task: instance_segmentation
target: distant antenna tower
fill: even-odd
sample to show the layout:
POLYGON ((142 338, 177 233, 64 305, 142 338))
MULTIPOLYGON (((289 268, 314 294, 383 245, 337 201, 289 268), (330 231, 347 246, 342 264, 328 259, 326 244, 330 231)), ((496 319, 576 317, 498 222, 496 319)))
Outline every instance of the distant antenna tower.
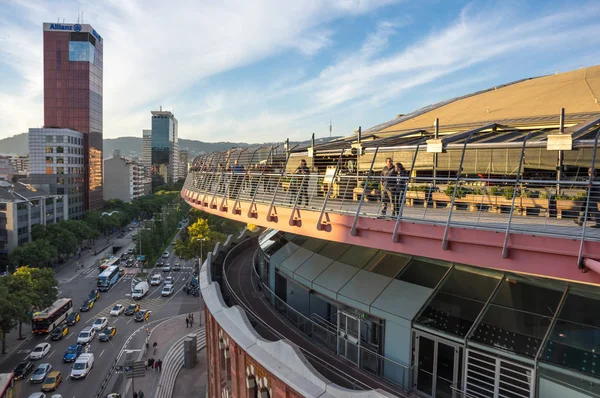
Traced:
POLYGON ((330 131, 330 139, 332 136, 332 122, 330 118, 329 133, 330 131))

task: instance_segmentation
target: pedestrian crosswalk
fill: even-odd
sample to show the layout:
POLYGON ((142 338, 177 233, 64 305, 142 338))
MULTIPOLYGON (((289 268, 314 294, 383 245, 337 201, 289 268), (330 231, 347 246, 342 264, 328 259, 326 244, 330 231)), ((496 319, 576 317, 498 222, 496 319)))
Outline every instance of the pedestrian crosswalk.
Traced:
MULTIPOLYGON (((147 310, 151 311, 150 320, 152 320, 152 312, 156 311, 162 307, 165 303, 165 300, 162 298, 148 299, 144 299, 139 301, 135 301, 129 298, 124 298, 116 301, 111 304, 105 308, 97 314, 92 318, 86 321, 86 323, 93 322, 96 318, 100 317, 104 317, 111 318, 110 311, 111 311, 114 306, 118 304, 122 304, 126 308, 131 304, 139 304, 141 310, 147 310)), ((122 313, 119 317, 125 317, 122 313)), ((125 318, 134 318, 128 316, 125 318)), ((100 304, 97 301, 96 305, 100 304)), ((117 319, 117 317, 112 317, 112 318, 117 319)))

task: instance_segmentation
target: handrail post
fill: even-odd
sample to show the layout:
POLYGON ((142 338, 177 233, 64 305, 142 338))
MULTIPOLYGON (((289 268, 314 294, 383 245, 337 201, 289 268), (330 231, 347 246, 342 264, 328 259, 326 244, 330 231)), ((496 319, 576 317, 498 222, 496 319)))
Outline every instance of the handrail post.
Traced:
MULTIPOLYGON (((406 201, 406 197, 410 180, 410 175, 407 179, 403 194, 402 201, 400 208, 396 217, 396 221, 393 232, 392 236, 392 240, 394 243, 398 243, 398 230, 404 209, 404 205, 406 201)), ((412 160, 410 172, 412 172, 414 169, 419 150, 422 143, 427 141, 426 140, 422 140, 418 142, 416 150, 412 160)))
MULTIPOLYGON (((217 181, 217 185, 218 185, 220 177, 218 169, 219 160, 223 154, 222 152, 219 152, 218 161, 217 159, 216 166, 216 170, 214 173, 214 177, 217 177, 212 179, 214 184, 214 181, 217 181)), ((219 189, 215 189, 213 193, 213 197, 211 199, 210 204, 214 203, 218 190, 219 189)))
POLYGON ((524 158, 524 153, 526 148, 526 144, 531 135, 531 132, 529 132, 523 141, 521 153, 520 160, 514 186, 512 202, 510 210, 509 218, 507 224, 503 246, 502 252, 502 256, 505 260, 508 255, 508 243, 510 228, 514 211, 515 204, 518 186, 521 179, 521 174, 522 166, 524 158))
POLYGON ((468 143, 477 130, 472 130, 469 134, 465 140, 463 145, 463 149, 461 154, 461 158, 457 172, 453 194, 451 200, 450 206, 449 213, 443 237, 442 246, 443 250, 447 250, 448 244, 448 234, 455 201, 455 197, 457 192, 458 186, 462 173, 464 159, 467 146, 468 143))
MULTIPOLYGON (((254 157, 257 152, 263 148, 261 147, 260 147, 253 151, 253 152, 251 157, 243 179, 242 178, 241 185, 243 185, 244 180, 248 180, 248 176, 250 175, 250 170, 252 166, 253 160, 254 162, 254 157)), ((239 199, 242 191, 242 186, 240 186, 238 190, 236 199, 234 203, 233 208, 235 211, 236 205, 237 207, 240 201, 239 199)))
POLYGON ((278 181, 273 194, 267 215, 267 221, 270 221, 271 214, 274 207, 275 200, 276 198, 283 179, 284 175, 286 175, 286 172, 289 161, 291 157, 290 155, 291 151, 292 150, 298 146, 299 145, 297 145, 290 149, 286 147, 285 149, 286 153, 286 160, 282 170, 278 181))
POLYGON ((231 158, 233 152, 232 150, 227 152, 227 157, 224 163, 224 169, 220 177, 224 179, 223 184, 224 190, 220 205, 219 206, 219 210, 222 210, 224 206, 225 202, 229 196, 230 189, 229 185, 230 181, 227 181, 227 165, 229 162, 231 158))
MULTIPOLYGON (((380 146, 378 145, 374 153, 369 170, 357 208, 354 220, 352 225, 351 232, 351 236, 357 236, 357 232, 356 230, 357 224, 359 217, 360 212, 364 199, 369 182, 373 172, 373 168, 380 146)), ((358 169, 358 163, 357 166, 358 169)))
POLYGON ((201 188, 204 194, 202 198, 202 204, 203 206, 206 201, 207 195, 208 195, 206 191, 206 185, 208 181, 207 168, 209 168, 213 158, 215 157, 218 152, 214 152, 207 156, 206 160, 203 165, 200 172, 204 177, 202 181, 201 188))
MULTIPOLYGON (((592 153, 592 157, 591 172, 589 177, 588 188, 588 192, 586 200, 586 207, 585 205, 583 224, 579 250, 577 263, 580 270, 584 271, 585 267, 583 264, 583 248, 588 215, 590 201, 590 197, 592 192, 592 187, 594 174, 596 170, 595 166, 598 143, 600 136, 600 127, 596 134, 594 144, 594 149, 592 153)), ((598 220, 595 221, 598 223, 598 220)))
POLYGON ((317 221, 317 230, 321 230, 321 225, 326 206, 328 202, 329 197, 331 193, 334 182, 340 168, 341 161, 343 157, 343 155, 346 149, 345 145, 341 151, 337 162, 335 171, 333 176, 332 181, 329 185, 328 190, 324 199, 320 214, 317 221))
MULTIPOLYGON (((256 196, 258 193, 259 188, 264 175, 266 167, 264 167, 261 171, 258 182, 257 181, 256 188, 254 190, 249 208, 248 212, 248 216, 250 216, 250 214, 255 203, 256 196)), ((271 157, 272 151, 273 153, 274 146, 271 146, 268 156, 267 155, 266 165, 268 164, 271 157)))

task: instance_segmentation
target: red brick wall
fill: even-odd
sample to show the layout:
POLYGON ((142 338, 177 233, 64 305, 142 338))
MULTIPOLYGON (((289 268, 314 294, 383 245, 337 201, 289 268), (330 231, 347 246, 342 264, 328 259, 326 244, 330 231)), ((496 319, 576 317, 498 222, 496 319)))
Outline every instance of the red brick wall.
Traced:
POLYGON ((267 389, 271 398, 299 398, 303 396, 297 392, 269 372, 258 362, 237 345, 220 327, 209 311, 205 308, 207 335, 208 385, 210 397, 220 398, 225 397, 224 392, 230 387, 230 397, 241 398, 254 398, 249 393, 246 386, 246 381, 248 373, 254 376, 259 386, 267 389), (227 361, 220 346, 221 339, 229 350, 230 356, 229 366, 231 379, 227 380, 227 371, 222 370, 227 361))

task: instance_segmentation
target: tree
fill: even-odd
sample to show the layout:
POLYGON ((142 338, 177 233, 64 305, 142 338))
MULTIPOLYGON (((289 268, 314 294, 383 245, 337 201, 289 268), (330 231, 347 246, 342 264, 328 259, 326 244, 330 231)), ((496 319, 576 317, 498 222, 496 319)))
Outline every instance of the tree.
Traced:
POLYGON ((75 253, 78 242, 76 237, 74 233, 64 228, 58 224, 51 224, 46 227, 48 234, 50 244, 55 247, 58 252, 58 256, 67 256, 75 253))
POLYGON ((0 331, 2 335, 2 354, 6 354, 6 335, 17 325, 17 321, 23 309, 18 297, 11 296, 8 284, 10 280, 10 275, 0 278, 0 331))
POLYGON ((32 241, 35 241, 39 239, 47 239, 47 233, 46 226, 41 224, 35 224, 31 226, 31 233, 32 241))
POLYGON ((200 218, 193 224, 187 227, 188 230, 189 238, 192 242, 197 239, 203 239, 208 238, 210 230, 209 224, 207 220, 202 218, 200 218))
POLYGON ((14 249, 10 254, 10 262, 13 270, 20 266, 26 265, 36 267, 45 267, 50 264, 52 260, 58 257, 58 251, 47 239, 39 239, 35 241, 27 243, 14 249))

